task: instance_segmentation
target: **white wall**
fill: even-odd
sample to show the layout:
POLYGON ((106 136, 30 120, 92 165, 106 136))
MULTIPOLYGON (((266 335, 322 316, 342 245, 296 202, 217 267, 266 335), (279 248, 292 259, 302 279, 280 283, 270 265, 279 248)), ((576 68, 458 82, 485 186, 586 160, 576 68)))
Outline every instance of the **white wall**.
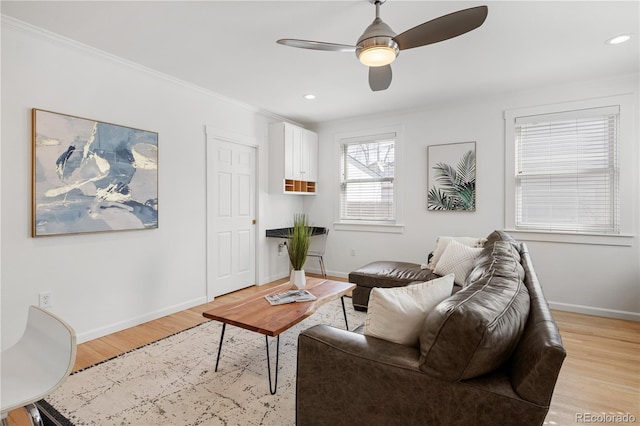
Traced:
MULTIPOLYGON (((404 216, 405 233, 395 234, 331 230, 325 261, 328 269, 332 274, 343 276, 362 265, 375 260, 401 260, 424 263, 438 235, 460 235, 485 236, 495 229, 504 229, 504 213, 504 110, 633 92, 638 98, 638 75, 612 79, 479 99, 415 111, 400 112, 322 124, 318 128, 320 135, 321 188, 338 187, 339 166, 336 135, 389 126, 398 126, 404 130, 403 159, 397 159, 397 169, 401 173, 397 180, 404 216), (427 145, 476 141, 477 167, 477 212, 435 212, 426 210, 426 163, 427 145), (350 256, 352 247, 357 255, 350 256)), ((623 196, 634 198, 635 235, 630 247, 527 242, 548 300, 555 308, 640 320, 640 273, 638 241, 639 184, 638 131, 636 122, 634 134, 635 156, 634 191, 623 196)), ((314 223, 327 226, 335 222, 335 207, 338 200, 333 192, 324 190, 306 201, 305 206, 314 223)))
MULTIPOLYGON (((185 84, 3 17, 2 24, 2 95, 0 231, 1 249, 1 342, 3 349, 15 342, 23 330, 28 305, 38 304, 38 292, 53 291, 55 311, 73 325, 81 342, 204 302, 206 298, 205 125, 257 139, 258 147, 258 284, 287 275, 288 257, 276 255, 278 240, 266 240, 264 229, 289 225, 292 213, 306 210, 315 225, 331 227, 334 217, 338 161, 335 134, 398 125, 404 129, 404 159, 398 160, 405 170, 398 183, 404 202, 404 234, 381 234, 332 230, 325 260, 330 273, 341 276, 372 260, 393 259, 423 262, 438 235, 485 235, 504 224, 503 187, 504 138, 502 116, 504 109, 638 91, 637 76, 479 100, 434 108, 324 124, 320 126, 320 190, 317 196, 276 195, 268 193, 267 123, 279 119, 238 103, 185 84), (31 238, 31 108, 39 108, 159 132, 159 229, 153 230, 39 238, 31 238), (477 140, 478 169, 477 208, 476 213, 439 213, 426 211, 426 145, 477 140), (356 248, 356 256, 350 256, 351 248, 356 248)), ((638 318, 639 242, 634 237, 632 247, 584 246, 530 243, 533 258, 549 299, 570 309, 638 318)), ((638 212, 638 184, 633 201, 638 212)), ((317 270, 316 262, 307 266, 307 270, 317 270)))
POLYGON ((261 254, 257 282, 262 283, 287 275, 286 258, 277 257, 277 246, 263 238, 265 228, 285 226, 292 211, 301 210, 302 202, 296 197, 267 194, 268 161, 266 145, 269 122, 279 118, 262 114, 252 108, 199 89, 3 17, 2 26, 2 70, 1 256, 1 296, 2 348, 12 345, 23 332, 28 305, 38 304, 38 294, 43 291, 53 291, 54 305, 51 311, 60 315, 75 328, 80 342, 205 302, 206 296, 205 125, 254 138, 261 144, 258 148, 259 162, 258 247, 261 254), (151 230, 37 238, 31 238, 31 108, 37 108, 159 132, 159 229, 151 230))

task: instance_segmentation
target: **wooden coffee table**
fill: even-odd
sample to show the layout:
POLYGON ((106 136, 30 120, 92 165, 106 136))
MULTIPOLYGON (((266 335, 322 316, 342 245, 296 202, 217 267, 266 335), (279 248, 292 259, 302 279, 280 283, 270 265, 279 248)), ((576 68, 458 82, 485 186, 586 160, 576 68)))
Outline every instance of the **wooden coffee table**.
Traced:
POLYGON ((279 335, 301 321, 310 316, 324 303, 340 298, 347 330, 348 324, 344 301, 344 296, 355 288, 355 284, 316 278, 308 277, 305 288, 318 299, 307 302, 299 302, 273 306, 264 298, 265 295, 283 292, 293 288, 289 282, 263 290, 244 299, 220 306, 203 313, 204 317, 223 323, 215 370, 217 372, 226 325, 229 324, 265 335, 265 339, 267 355, 267 367, 269 379, 269 387, 271 394, 275 394, 277 389, 277 383, 279 352, 279 335), (277 337, 274 386, 272 386, 268 336, 277 337))

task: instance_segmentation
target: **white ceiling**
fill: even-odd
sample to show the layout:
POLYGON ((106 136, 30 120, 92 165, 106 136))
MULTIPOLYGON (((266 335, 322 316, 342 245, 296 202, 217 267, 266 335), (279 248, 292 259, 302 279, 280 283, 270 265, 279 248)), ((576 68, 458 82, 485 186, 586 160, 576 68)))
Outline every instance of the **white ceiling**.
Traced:
POLYGON ((483 26, 462 36, 433 45, 402 51, 393 66, 393 82, 388 90, 374 93, 368 87, 367 70, 352 53, 314 51, 283 46, 275 43, 278 38, 297 38, 353 45, 373 19, 375 10, 368 0, 348 1, 143 1, 139 2, 99 1, 1 1, 2 13, 250 105, 307 124, 393 110, 408 109, 460 99, 639 72, 640 9, 638 1, 495 1, 479 2, 457 1, 411 1, 389 0, 382 7, 381 16, 398 34, 423 22, 454 11, 483 4, 489 5, 488 17, 483 26), (633 33, 632 41, 616 46, 606 45, 605 40, 622 33, 633 33), (307 92, 318 97, 312 102, 302 98, 307 92))

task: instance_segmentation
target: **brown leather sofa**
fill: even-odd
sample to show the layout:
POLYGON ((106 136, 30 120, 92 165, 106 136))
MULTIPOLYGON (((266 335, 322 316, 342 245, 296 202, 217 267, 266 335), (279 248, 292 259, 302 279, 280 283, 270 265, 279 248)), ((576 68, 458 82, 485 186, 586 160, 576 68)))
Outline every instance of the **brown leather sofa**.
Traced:
POLYGON ((525 244, 519 243, 503 232, 497 231, 490 235, 484 249, 468 275, 465 287, 440 303, 428 316, 420 336, 419 347, 402 345, 362 334, 362 326, 355 333, 319 324, 301 333, 298 340, 296 420, 298 426, 323 425, 541 425, 546 417, 557 378, 566 353, 559 333, 544 296, 525 244))

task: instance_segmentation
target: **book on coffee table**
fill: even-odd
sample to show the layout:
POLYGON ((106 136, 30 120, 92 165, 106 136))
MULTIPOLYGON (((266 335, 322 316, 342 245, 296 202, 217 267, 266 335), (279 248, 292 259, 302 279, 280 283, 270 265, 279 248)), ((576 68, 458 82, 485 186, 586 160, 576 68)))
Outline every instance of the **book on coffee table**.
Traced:
POLYGON ((306 290, 302 289, 303 290, 290 290, 285 292, 268 295, 264 296, 267 301, 272 305, 279 305, 297 302, 304 302, 309 301, 316 300, 316 296, 315 296, 306 290))

